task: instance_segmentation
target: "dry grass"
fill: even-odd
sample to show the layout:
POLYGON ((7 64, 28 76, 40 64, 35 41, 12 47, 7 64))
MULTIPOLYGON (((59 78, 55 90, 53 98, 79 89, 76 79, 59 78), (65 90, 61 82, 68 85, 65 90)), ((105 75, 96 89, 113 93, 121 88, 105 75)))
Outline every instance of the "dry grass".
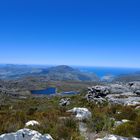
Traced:
POLYGON ((84 122, 88 124, 88 130, 92 132, 96 132, 100 133, 101 132, 114 133, 123 136, 135 136, 140 137, 140 110, 136 111, 133 107, 115 106, 117 105, 111 106, 107 104, 107 103, 101 106, 98 106, 92 103, 88 103, 85 99, 83 99, 81 95, 71 96, 72 101, 70 106, 66 107, 59 107, 59 103, 60 97, 55 97, 51 99, 43 98, 45 99, 39 98, 31 98, 24 100, 19 100, 13 101, 7 100, 4 104, 0 106, 0 134, 17 131, 19 129, 23 128, 26 122, 30 120, 34 120, 38 121, 41 125, 37 127, 32 127, 32 129, 34 129, 38 131, 43 134, 47 133, 51 134, 54 139, 57 140, 62 140, 60 139, 69 140, 83 140, 83 139, 80 135, 78 128, 78 123, 74 119, 69 116, 71 115, 66 113, 66 110, 70 109, 74 107, 84 107, 88 108, 91 112, 93 117, 89 120, 84 122), (127 119, 132 121, 130 122, 120 126, 113 130, 113 124, 114 122, 109 118, 116 118, 114 119, 118 120, 127 119), (70 117, 66 119, 60 119, 60 117, 70 117), (122 112, 118 115, 117 112, 122 112))

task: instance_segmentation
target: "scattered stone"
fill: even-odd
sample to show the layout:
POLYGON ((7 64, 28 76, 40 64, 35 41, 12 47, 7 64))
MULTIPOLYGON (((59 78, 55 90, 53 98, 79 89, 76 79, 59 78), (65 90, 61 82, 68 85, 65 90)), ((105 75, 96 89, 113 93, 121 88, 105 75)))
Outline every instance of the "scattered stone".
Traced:
POLYGON ((70 100, 72 99, 68 98, 64 98, 60 100, 59 103, 60 106, 66 106, 70 105, 70 100))
POLYGON ((131 140, 129 139, 134 140, 140 140, 140 139, 136 138, 128 138, 115 135, 107 135, 107 136, 103 138, 99 138, 95 140, 131 140))
POLYGON ((129 122, 129 120, 124 119, 121 121, 115 121, 115 122, 114 126, 117 127, 125 123, 129 122))
POLYGON ((129 122, 129 120, 123 119, 122 122, 125 123, 129 122))
POLYGON ((140 106, 138 106, 134 109, 137 110, 139 110, 140 108, 140 106))
POLYGON ((117 114, 121 114, 121 112, 117 112, 117 114))
POLYGON ((121 121, 115 121, 114 127, 117 127, 123 124, 123 122, 121 121))
POLYGON ((40 125, 40 123, 34 120, 30 120, 32 121, 28 121, 25 125, 25 127, 34 126, 40 125))
POLYGON ((78 108, 76 107, 72 109, 67 111, 67 112, 72 113, 76 115, 76 117, 75 115, 76 119, 81 121, 87 119, 89 119, 91 116, 91 112, 86 108, 78 108))

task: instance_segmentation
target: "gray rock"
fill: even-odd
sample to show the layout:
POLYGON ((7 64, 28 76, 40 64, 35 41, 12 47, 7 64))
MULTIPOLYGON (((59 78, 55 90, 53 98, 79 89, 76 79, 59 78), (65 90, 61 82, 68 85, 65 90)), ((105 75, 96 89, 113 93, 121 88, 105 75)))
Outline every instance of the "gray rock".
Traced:
POLYGON ((103 96, 101 95, 105 96, 104 95, 106 96, 108 93, 109 95, 109 87, 107 86, 96 85, 98 86, 89 87, 88 89, 88 93, 92 93, 96 95, 94 96, 103 96))
POLYGON ((115 127, 117 127, 125 123, 129 122, 129 120, 124 119, 121 121, 115 121, 115 127))
POLYGON ((110 92, 108 87, 106 86, 98 86, 100 85, 96 86, 90 87, 88 89, 88 94, 84 97, 88 100, 87 101, 91 102, 102 103, 105 101, 104 97, 108 95, 110 92))
POLYGON ((59 101, 59 105, 62 106, 66 106, 70 105, 70 103, 71 99, 69 98, 63 98, 59 101))
POLYGON ((92 116, 91 112, 86 108, 82 108, 76 107, 72 109, 67 111, 68 113, 72 113, 76 115, 75 118, 80 121, 88 119, 92 116))

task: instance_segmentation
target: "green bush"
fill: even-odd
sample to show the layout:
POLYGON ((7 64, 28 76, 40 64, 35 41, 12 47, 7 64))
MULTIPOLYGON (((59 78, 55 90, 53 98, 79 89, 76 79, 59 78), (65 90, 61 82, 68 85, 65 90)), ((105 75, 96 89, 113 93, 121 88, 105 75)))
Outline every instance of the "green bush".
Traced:
POLYGON ((128 137, 136 137, 140 138, 140 116, 136 116, 138 117, 133 121, 125 123, 117 127, 114 131, 115 134, 128 137))
POLYGON ((128 122, 130 123, 126 123, 119 126, 115 129, 113 133, 117 135, 128 137, 130 137, 134 136, 134 132, 135 134, 134 130, 135 126, 134 128, 134 123, 130 122, 132 123, 128 122))
POLYGON ((120 114, 116 114, 115 117, 118 121, 119 120, 125 119, 134 121, 136 119, 137 115, 136 110, 134 108, 127 106, 123 107, 119 109, 120 114))

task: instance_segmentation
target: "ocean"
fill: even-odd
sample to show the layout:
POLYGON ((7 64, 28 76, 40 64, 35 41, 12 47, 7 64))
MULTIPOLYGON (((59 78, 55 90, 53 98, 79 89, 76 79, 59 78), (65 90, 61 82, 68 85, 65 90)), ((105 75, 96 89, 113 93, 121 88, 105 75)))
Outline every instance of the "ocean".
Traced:
POLYGON ((84 72, 93 73, 97 75, 97 76, 101 78, 108 75, 115 76, 117 76, 127 74, 133 74, 139 72, 140 72, 140 68, 118 68, 104 67, 86 67, 78 66, 80 67, 76 67, 81 71, 84 72))

